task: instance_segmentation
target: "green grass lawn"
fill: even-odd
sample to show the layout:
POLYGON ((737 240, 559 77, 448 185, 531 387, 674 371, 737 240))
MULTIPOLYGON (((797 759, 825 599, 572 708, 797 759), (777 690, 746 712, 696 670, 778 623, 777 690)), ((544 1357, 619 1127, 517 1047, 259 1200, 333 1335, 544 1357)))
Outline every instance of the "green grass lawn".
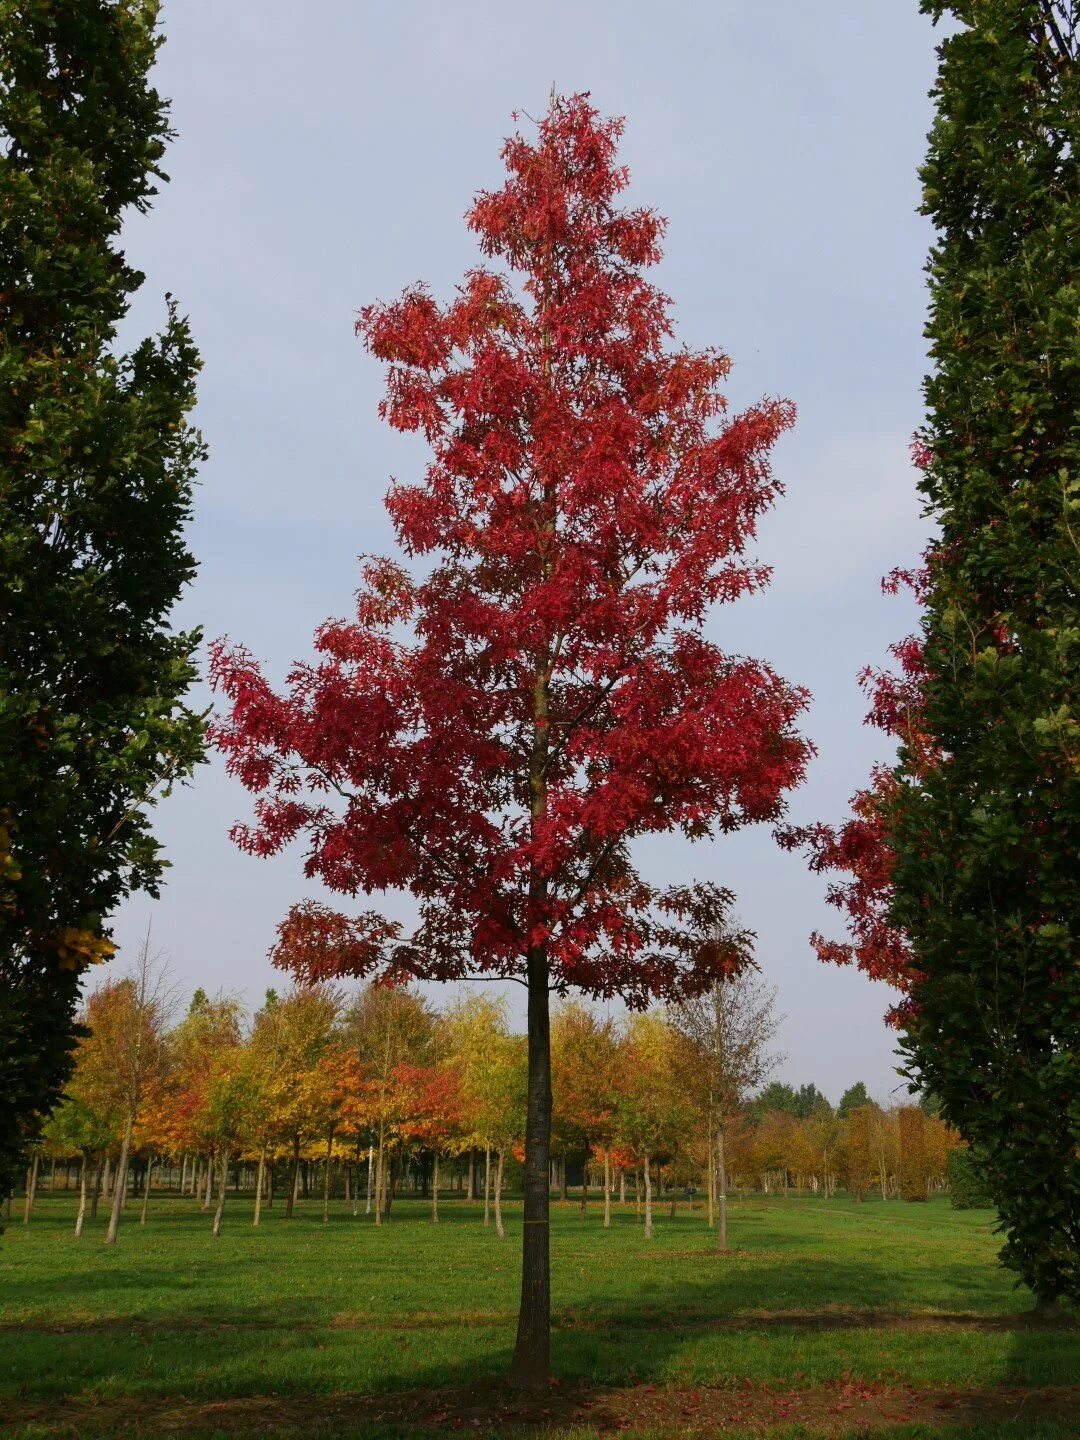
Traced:
MULTIPOLYGON (((211 1237, 210 1219, 190 1201, 155 1197, 145 1229, 131 1205, 116 1248, 104 1247, 104 1214, 76 1241, 72 1198, 45 1194, 25 1229, 17 1213, 0 1241, 0 1395, 27 1435, 124 1433, 148 1407, 277 1396, 284 1410, 311 1401, 310 1427, 291 1434, 413 1434, 390 1423, 349 1430, 320 1415, 320 1397, 483 1386, 505 1371, 513 1345, 521 1213, 510 1203, 505 1240, 482 1226, 480 1207, 445 1201, 436 1227, 421 1202, 396 1201, 390 1222, 379 1228, 337 1203, 327 1226, 314 1200, 287 1223, 279 1201, 253 1231, 248 1200, 229 1198, 221 1239, 211 1237), (64 1404, 78 1401, 80 1418, 63 1428, 64 1404)), ((554 1367, 564 1387, 691 1393, 698 1387, 761 1392, 867 1387, 946 1390, 1080 1385, 1080 1330, 1023 1323, 1032 1298, 998 1267, 990 1212, 952 1212, 944 1202, 914 1204, 759 1197, 731 1204, 732 1255, 719 1257, 701 1211, 658 1214, 654 1239, 647 1243, 630 1207, 617 1211, 605 1232, 599 1207, 556 1206, 553 1230, 554 1367)), ((1026 1427, 1025 1435, 1080 1435, 1077 1427, 1026 1427)), ((880 1434, 945 1434, 947 1428, 901 1428, 880 1434)))

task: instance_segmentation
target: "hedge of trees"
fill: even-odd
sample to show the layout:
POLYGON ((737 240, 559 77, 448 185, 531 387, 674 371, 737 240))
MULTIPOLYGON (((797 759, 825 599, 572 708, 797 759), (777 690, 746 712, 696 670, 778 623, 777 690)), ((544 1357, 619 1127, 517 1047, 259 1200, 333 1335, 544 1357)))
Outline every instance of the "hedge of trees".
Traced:
MULTIPOLYGON (((415 989, 369 985, 350 1000, 328 984, 267 993, 263 1006, 249 1019, 235 998, 196 992, 182 1018, 172 1024, 162 979, 145 956, 136 974, 104 982, 88 999, 72 1080, 49 1122, 27 1178, 23 1217, 29 1220, 43 1160, 53 1187, 79 1188, 78 1235, 105 1197, 109 1208, 108 1241, 115 1241, 126 1201, 140 1198, 139 1219, 145 1223, 151 1186, 198 1199, 219 1234, 229 1193, 249 1195, 255 1226, 267 1205, 281 1204, 290 1218, 299 1198, 322 1197, 324 1220, 334 1197, 383 1224, 398 1194, 426 1195, 435 1222, 441 1197, 483 1198, 483 1220, 503 1235, 502 1197, 519 1186, 524 1148, 527 1061, 526 1037, 511 1030, 505 1000, 474 992, 438 1011, 415 989)), ((842 1186, 852 1197, 918 1200, 944 1188, 949 1153, 958 1139, 944 1123, 915 1105, 881 1107, 854 1085, 835 1109, 814 1085, 759 1084, 778 1060, 767 1048, 776 1027, 772 989, 745 976, 692 1003, 612 1019, 569 1001, 555 1010, 552 1031, 554 1094, 551 1189, 585 1209, 593 1192, 609 1225, 614 1201, 633 1202, 650 1237, 657 1202, 698 1208, 726 1247, 728 1190, 831 1196, 842 1186)))

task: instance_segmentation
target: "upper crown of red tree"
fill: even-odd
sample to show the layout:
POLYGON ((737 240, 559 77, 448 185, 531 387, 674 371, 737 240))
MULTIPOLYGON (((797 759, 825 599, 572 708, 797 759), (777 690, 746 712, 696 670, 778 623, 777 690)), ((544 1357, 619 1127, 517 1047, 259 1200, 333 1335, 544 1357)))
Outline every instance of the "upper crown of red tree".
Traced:
POLYGON ((784 791, 800 782, 810 749, 793 725, 807 698, 760 662, 724 654, 701 633, 708 609, 766 584, 768 571, 745 556, 759 518, 779 494, 769 451, 795 417, 791 403, 768 399, 731 418, 719 387, 730 369, 725 355, 673 346, 670 301, 644 277, 659 259, 664 223, 653 211, 619 205, 628 177, 615 155, 623 122, 599 117, 584 95, 555 101, 532 142, 517 134, 505 143, 506 184, 476 198, 467 218, 485 256, 504 267, 472 270, 445 306, 421 285, 362 311, 356 329, 388 372, 381 413, 396 429, 422 431, 432 455, 422 480, 392 486, 386 501, 404 554, 431 557, 420 579, 389 560, 366 561, 354 618, 327 622, 317 633, 318 663, 296 665, 277 695, 244 649, 214 646, 212 676, 232 705, 211 731, 234 773, 257 795, 255 824, 233 831, 243 849, 270 855, 304 834, 307 872, 346 896, 400 888, 420 899, 420 924, 410 940, 375 913, 350 918, 309 903, 295 908, 282 926, 275 958, 307 979, 343 972, 454 978, 479 970, 515 977, 535 944, 547 946, 552 984, 644 1003, 653 995, 705 987, 744 959, 745 937, 717 941, 729 895, 713 885, 656 890, 636 872, 628 847, 637 836, 676 829, 693 838, 780 816, 784 791))

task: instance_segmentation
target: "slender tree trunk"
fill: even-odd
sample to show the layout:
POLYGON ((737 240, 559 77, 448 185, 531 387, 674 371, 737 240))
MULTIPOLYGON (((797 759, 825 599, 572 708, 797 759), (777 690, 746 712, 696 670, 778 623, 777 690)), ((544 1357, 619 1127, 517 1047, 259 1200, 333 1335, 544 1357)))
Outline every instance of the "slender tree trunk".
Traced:
POLYGON ((260 1224, 263 1194, 264 1180, 266 1169, 266 1153, 267 1147, 265 1143, 261 1146, 255 1191, 253 1222, 253 1228, 257 1228, 260 1224))
POLYGON ((294 1147, 293 1170, 290 1184, 287 1192, 285 1216, 286 1220, 293 1218, 298 1193, 300 1164, 300 1137, 297 1133, 294 1137, 294 1147))
POLYGON ((376 1169, 375 1198, 375 1225, 381 1226, 383 1217, 384 1199, 384 1176, 385 1164, 382 1123, 380 1123, 379 1139, 378 1143, 376 1169))
POLYGON ((651 1239, 653 1234, 652 1187, 650 1160, 646 1153, 643 1166, 644 1176, 645 1206, 644 1219, 646 1238, 651 1239))
POLYGON ((495 1192, 494 1201, 496 1232, 499 1237, 503 1238, 505 1233, 503 1223, 501 1201, 504 1167, 504 1153, 500 1148, 498 1152, 495 1182, 495 1192))
POLYGON ((605 1148, 603 1152, 604 1164, 604 1228, 610 1228, 611 1224, 611 1173, 610 1152, 605 1148))
POLYGON ((352 1198, 352 1165, 350 1161, 343 1161, 343 1197, 346 1208, 350 1205, 352 1198))
POLYGON ((643 1179, 641 1167, 635 1166, 634 1184, 635 1192, 635 1218, 639 1223, 641 1219, 642 1209, 643 1179))
POLYGON ((211 1150, 207 1157, 203 1200, 201 1208, 205 1212, 209 1210, 211 1204, 213 1191, 214 1159, 214 1152, 211 1150))
POLYGON ((134 1110, 129 1109, 126 1121, 116 1176, 114 1183, 110 1218, 105 1244, 115 1244, 120 1220, 120 1213, 125 1193, 129 1152, 134 1120, 134 1110))
POLYGON ((484 1178, 484 1206, 483 1223, 486 1228, 490 1223, 490 1165, 491 1149, 489 1144, 485 1149, 484 1178))
POLYGON ((714 1114, 712 1096, 710 1092, 707 1120, 707 1222, 709 1229, 713 1227, 715 1219, 716 1174, 714 1136, 714 1114))
POLYGON ((329 1215, 330 1177, 333 1137, 332 1133, 328 1136, 325 1166, 324 1185, 324 1194, 323 1223, 328 1225, 329 1215))
POLYGON ((99 1200, 102 1189, 104 1166, 104 1157, 99 1155, 95 1171, 91 1200, 90 1216, 91 1220, 96 1218, 99 1200))
POLYGON ((469 1149, 468 1166, 468 1180, 467 1199, 474 1202, 477 1198, 476 1171, 476 1152, 475 1147, 469 1149))
POLYGON ((146 1225, 148 1204, 155 1161, 151 1156, 147 1163, 147 1167, 144 1178, 144 1189, 140 1214, 140 1225, 146 1225))
POLYGON ((370 1215, 372 1206, 373 1174, 373 1146, 369 1143, 368 1151, 367 1166, 366 1205, 365 1213, 370 1215))
POLYGON ((626 1204, 626 1173, 624 1167, 619 1167, 618 1172, 619 1194, 619 1201, 620 1205, 626 1204))
POLYGON ((565 1155, 559 1157, 558 1163, 559 1167, 559 1199, 564 1202, 568 1200, 568 1181, 565 1155))
POLYGON ((718 1204, 719 1220, 717 1232, 717 1249, 725 1253, 728 1248, 727 1205, 727 1181, 724 1126, 722 1122, 717 1128, 716 1161, 716 1180, 718 1192, 718 1204))
POLYGON ((76 1237, 81 1237, 86 1213, 88 1188, 87 1183, 87 1158, 86 1153, 82 1151, 80 1170, 80 1197, 74 1233, 76 1237))
POLYGON ((32 1213, 36 1196, 36 1192, 40 1163, 40 1156, 35 1153, 32 1159, 32 1163, 27 1172, 26 1179, 23 1224, 28 1225, 32 1213))
POLYGON ((432 1214, 431 1218, 433 1223, 439 1223, 438 1206, 439 1182, 439 1151, 435 1148, 433 1159, 432 1200, 432 1214))
POLYGON ((550 1372, 550 1253, 548 1168, 550 1153, 551 1101, 551 1075, 548 959, 544 947, 532 947, 528 961, 528 1086, 526 1119, 521 1300, 512 1372, 521 1385, 546 1385, 550 1372))
POLYGON ((393 1200, 395 1196, 398 1178, 397 1159, 391 1150, 384 1165, 383 1211, 384 1217, 389 1217, 391 1213, 393 1200))
POLYGON ((222 1148, 220 1182, 212 1232, 214 1237, 220 1237, 222 1219, 226 1196, 227 1185, 228 1145, 224 1144, 222 1148))

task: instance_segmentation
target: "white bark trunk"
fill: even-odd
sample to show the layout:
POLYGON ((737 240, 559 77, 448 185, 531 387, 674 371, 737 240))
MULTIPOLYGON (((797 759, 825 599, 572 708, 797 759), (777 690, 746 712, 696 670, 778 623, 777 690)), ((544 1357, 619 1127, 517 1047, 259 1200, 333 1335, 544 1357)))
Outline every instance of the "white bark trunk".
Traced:
POLYGON ((114 1182, 110 1218, 105 1244, 115 1244, 119 1225, 121 1208, 123 1203, 130 1146, 134 1117, 133 1112, 129 1110, 126 1122, 119 1161, 114 1182))
POLYGON ((215 1238, 220 1235, 222 1218, 225 1202, 227 1184, 228 1144, 222 1146, 220 1183, 212 1233, 215 1238))
POLYGON ((266 1165, 266 1146, 264 1142, 260 1150, 258 1170, 255 1193, 255 1199, 253 1219, 253 1228, 257 1228, 260 1223, 266 1165))
POLYGON ((77 1238, 82 1235, 87 1206, 87 1157, 84 1151, 81 1157, 80 1178, 80 1198, 74 1233, 77 1238))

